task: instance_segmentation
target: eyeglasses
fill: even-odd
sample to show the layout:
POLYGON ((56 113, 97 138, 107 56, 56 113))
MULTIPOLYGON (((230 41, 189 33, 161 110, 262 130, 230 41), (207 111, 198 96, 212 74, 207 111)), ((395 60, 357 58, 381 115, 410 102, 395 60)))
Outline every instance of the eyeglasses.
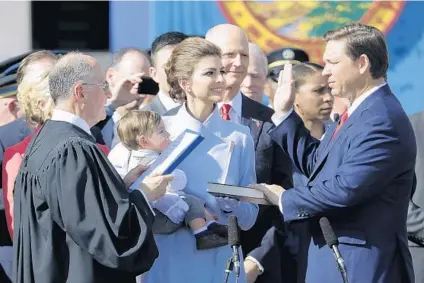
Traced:
POLYGON ((109 88, 109 84, 106 82, 102 83, 104 84, 95 84, 87 83, 83 83, 81 84, 87 86, 98 87, 102 89, 102 90, 106 92, 106 90, 107 92, 109 88))

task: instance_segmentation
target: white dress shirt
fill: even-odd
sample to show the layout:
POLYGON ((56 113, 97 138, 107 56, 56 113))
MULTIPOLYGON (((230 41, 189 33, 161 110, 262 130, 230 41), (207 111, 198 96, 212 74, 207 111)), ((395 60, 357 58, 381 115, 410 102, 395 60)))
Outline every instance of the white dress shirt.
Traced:
POLYGON ((176 102, 170 97, 160 90, 159 90, 158 94, 157 94, 161 102, 166 110, 167 111, 171 110, 172 109, 180 106, 181 104, 177 102, 176 102))
POLYGON ((57 121, 61 121, 70 123, 82 129, 90 135, 92 135, 88 123, 83 119, 82 118, 71 113, 66 111, 55 109, 54 108, 51 120, 57 121))
POLYGON ((241 92, 238 92, 233 98, 231 101, 227 102, 219 102, 218 104, 218 108, 221 112, 221 108, 224 104, 228 104, 231 105, 230 113, 229 113, 231 121, 235 122, 236 123, 241 123, 242 111, 242 96, 241 92))
POLYGON ((363 101, 374 93, 379 89, 387 84, 386 82, 372 88, 361 95, 360 97, 356 98, 348 109, 348 116, 349 118, 352 114, 359 106, 363 101))

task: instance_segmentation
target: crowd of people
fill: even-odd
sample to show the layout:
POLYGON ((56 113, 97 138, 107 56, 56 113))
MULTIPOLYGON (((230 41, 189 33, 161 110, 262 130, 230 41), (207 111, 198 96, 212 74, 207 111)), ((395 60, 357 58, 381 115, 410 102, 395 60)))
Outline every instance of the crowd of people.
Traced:
MULTIPOLYGON (((339 240, 341 253, 345 260, 350 282, 420 282, 415 262, 415 276, 408 246, 407 222, 421 213, 420 208, 414 205, 414 214, 408 213, 415 184, 416 140, 408 118, 387 83, 388 54, 384 36, 378 29, 362 24, 354 23, 325 34, 326 48, 322 64, 310 61, 304 50, 288 47, 265 54, 259 46, 249 41, 242 28, 229 24, 221 24, 211 28, 203 37, 168 31, 156 38, 148 51, 126 47, 113 54, 112 65, 103 71, 96 59, 80 52, 37 51, 10 62, 0 76, 0 140, 4 212, 0 216, 0 281, 21 283, 38 282, 143 282, 147 283, 224 282, 227 261, 233 252, 228 243, 228 218, 235 215, 240 230, 242 263, 239 282, 343 282, 330 248, 326 247, 319 220, 323 215, 329 219, 339 240), (136 179, 153 165, 177 138, 187 130, 200 135, 203 140, 172 173, 165 175, 153 170, 136 189, 129 189, 136 179), (270 205, 260 205, 226 197, 214 197, 206 191, 209 182, 249 187, 263 192, 270 205), (139 86, 149 77, 157 83, 159 91, 155 94, 139 93, 139 86)), ((412 236, 419 245, 424 245, 418 231, 412 236)), ((235 282, 235 274, 231 274, 228 282, 235 282)))

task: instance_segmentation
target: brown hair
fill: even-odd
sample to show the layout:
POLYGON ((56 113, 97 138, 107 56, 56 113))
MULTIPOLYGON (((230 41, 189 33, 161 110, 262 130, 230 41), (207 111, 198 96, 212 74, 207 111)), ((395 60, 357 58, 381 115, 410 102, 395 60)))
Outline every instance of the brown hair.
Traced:
POLYGON ((39 51, 32 53, 24 58, 21 62, 17 71, 17 82, 19 85, 22 81, 22 80, 25 75, 27 67, 32 64, 38 61, 40 61, 46 59, 50 59, 54 61, 58 61, 58 56, 57 56, 51 52, 46 50, 41 50, 43 51, 39 51))
POLYGON ((328 42, 332 40, 345 40, 346 44, 346 50, 347 54, 352 60, 356 60, 363 54, 367 56, 370 62, 370 71, 372 78, 376 79, 384 77, 385 79, 389 64, 388 51, 384 35, 381 31, 374 27, 358 23, 353 23, 343 27, 327 32, 324 36, 325 41, 328 42))
POLYGON ((43 124, 47 119, 51 118, 51 114, 54 104, 52 99, 50 96, 48 81, 48 71, 42 75, 36 80, 27 80, 24 78, 21 82, 18 87, 18 91, 17 98, 25 114, 25 118, 28 123, 34 125, 43 124), (45 104, 42 110, 39 104, 42 100, 45 104))
POLYGON ((131 110, 126 114, 122 117, 118 123, 117 130, 118 135, 122 143, 128 148, 132 150, 136 150, 140 149, 138 142, 138 140, 142 135, 147 136, 151 136, 155 131, 159 125, 162 120, 159 114, 151 111, 135 110, 131 110))
POLYGON ((183 40, 173 51, 172 54, 165 67, 165 71, 170 89, 169 94, 171 98, 177 101, 185 101, 186 97, 184 92, 179 83, 180 79, 187 78, 191 76, 196 65, 199 61, 205 57, 212 56, 217 56, 221 57, 221 51, 219 47, 208 41, 201 38, 194 37, 183 40))
POLYGON ((314 63, 306 62, 307 63, 302 63, 293 65, 292 70, 293 77, 294 81, 295 90, 298 91, 299 88, 305 83, 306 79, 318 72, 321 73, 323 69, 323 66, 314 63))

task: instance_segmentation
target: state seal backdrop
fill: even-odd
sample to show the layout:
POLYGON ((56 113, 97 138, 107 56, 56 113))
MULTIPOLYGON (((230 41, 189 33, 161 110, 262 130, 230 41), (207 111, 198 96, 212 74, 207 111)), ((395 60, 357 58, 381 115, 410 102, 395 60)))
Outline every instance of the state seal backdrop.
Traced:
POLYGON ((324 49, 324 42, 322 38, 326 31, 340 27, 355 21, 374 26, 387 33, 398 18, 404 6, 405 1, 391 2, 370 2, 348 1, 344 2, 298 1, 294 2, 282 1, 218 1, 219 5, 224 15, 229 22, 239 26, 246 30, 250 41, 257 43, 264 51, 268 52, 283 47, 296 47, 306 51, 314 62, 321 62, 324 49))

